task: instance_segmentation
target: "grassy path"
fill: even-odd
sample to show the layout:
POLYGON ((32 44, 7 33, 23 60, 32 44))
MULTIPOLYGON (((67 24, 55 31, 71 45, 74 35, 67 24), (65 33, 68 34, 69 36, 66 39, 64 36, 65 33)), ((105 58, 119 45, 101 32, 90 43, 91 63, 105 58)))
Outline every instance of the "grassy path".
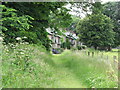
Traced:
MULTIPOLYGON (((3 51, 2 70, 2 87, 5 88, 87 88, 93 88, 91 87, 98 88, 112 88, 117 87, 118 83, 118 77, 117 69, 114 69, 109 65, 104 62, 96 56, 96 57, 87 56, 84 52, 75 51, 65 50, 62 54, 54 55, 50 54, 47 52, 42 48, 38 46, 30 45, 17 45, 13 53, 13 50, 8 48, 9 47, 4 46, 5 48, 3 51), (25 54, 21 54, 21 52, 23 53, 25 54), (27 59, 27 63, 26 61, 27 59)), ((114 54, 109 53, 112 55, 114 54)))
POLYGON ((58 54, 60 55, 54 55, 53 60, 56 65, 56 69, 58 70, 57 74, 59 75, 56 75, 60 78, 58 82, 59 82, 58 85, 59 83, 58 88, 86 88, 86 86, 82 85, 82 84, 78 79, 72 72, 72 70, 71 72, 68 68, 64 67, 63 66, 61 62, 61 60, 62 54, 58 54))
POLYGON ((59 88, 85 88, 85 86, 83 86, 79 80, 75 77, 75 75, 70 72, 65 68, 60 68, 59 70, 60 76, 58 76, 62 79, 59 80, 59 88))
POLYGON ((108 88, 112 88, 117 86, 117 83, 114 82, 117 81, 117 76, 116 72, 111 69, 109 66, 102 61, 98 60, 96 60, 96 58, 89 57, 80 53, 81 52, 76 52, 66 51, 61 54, 55 55, 53 55, 52 59, 55 65, 56 71, 56 75, 57 77, 55 78, 59 78, 58 81, 58 88, 90 88, 95 87, 99 88, 103 87, 108 88), (110 75, 107 74, 108 71, 110 75), (112 75, 111 74, 113 75, 114 72, 114 76, 110 76, 112 75), (108 77, 109 75, 109 79, 108 77))

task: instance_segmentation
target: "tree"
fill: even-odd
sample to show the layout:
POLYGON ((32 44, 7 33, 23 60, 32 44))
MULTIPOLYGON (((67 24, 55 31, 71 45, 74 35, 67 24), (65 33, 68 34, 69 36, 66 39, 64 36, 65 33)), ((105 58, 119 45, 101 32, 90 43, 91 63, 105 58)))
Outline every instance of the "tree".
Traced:
POLYGON ((109 3, 105 3, 104 6, 103 14, 107 15, 109 17, 113 20, 114 26, 114 30, 113 28, 114 32, 116 32, 115 37, 115 45, 113 46, 117 46, 120 45, 119 39, 120 35, 120 13, 119 15, 120 9, 120 2, 107 2, 109 3))
POLYGON ((74 15, 79 17, 82 18, 82 17, 90 14, 89 12, 91 11, 92 3, 93 2, 73 2, 75 3, 71 3, 70 6, 71 12, 75 14, 74 15))
POLYGON ((4 32, 4 41, 7 43, 16 42, 16 39, 15 38, 17 37, 16 32, 19 31, 24 31, 30 28, 31 27, 32 27, 30 20, 33 20, 33 18, 28 15, 24 15, 18 16, 16 12, 18 11, 12 8, 9 8, 4 5, 0 5, 0 8, 2 8, 2 12, 1 11, 0 13, 2 13, 2 17, 0 24, 1 24, 0 29, 1 27, 3 34, 4 32))
POLYGON ((100 48, 101 48, 110 47, 114 45, 114 35, 115 33, 113 31, 113 25, 110 18, 102 14, 94 14, 92 15, 87 17, 82 20, 78 23, 77 28, 81 41, 85 43, 86 45, 90 47, 91 46, 93 46, 96 50, 98 46, 100 48))
POLYGON ((97 48, 97 47, 105 50, 106 49, 111 50, 111 48, 114 44, 115 36, 115 32, 113 30, 114 27, 113 26, 112 20, 108 17, 107 16, 102 14, 103 8, 101 3, 99 2, 94 2, 96 3, 92 4, 93 8, 92 6, 92 14, 88 16, 82 20, 78 23, 77 28, 81 41, 85 43, 86 45, 90 47, 93 46, 96 50, 97 48))
POLYGON ((74 16, 72 16, 73 21, 71 23, 67 28, 67 30, 74 32, 77 34, 78 34, 76 29, 77 25, 80 20, 80 17, 74 16))
POLYGON ((50 26, 56 28, 54 29, 59 28, 57 29, 62 28, 63 29, 70 25, 70 24, 72 21, 71 15, 69 14, 69 10, 67 8, 63 7, 62 7, 57 10, 53 12, 55 13, 51 12, 50 19, 50 26))
POLYGON ((46 32, 46 28, 51 27, 57 28, 57 30, 60 26, 64 26, 69 25, 70 22, 67 21, 70 21, 70 15, 68 13, 67 9, 63 8, 63 6, 67 3, 61 2, 62 3, 56 2, 27 2, 28 3, 24 2, 10 2, 8 3, 2 3, 5 5, 10 8, 15 8, 13 9, 17 10, 17 13, 19 16, 24 15, 28 15, 35 19, 30 21, 32 22, 32 27, 24 31, 19 31, 18 30, 17 35, 20 36, 24 35, 28 37, 27 41, 29 41, 31 43, 36 43, 34 44, 40 43, 45 46, 47 50, 50 50, 50 42, 51 42, 47 36, 49 34, 46 32), (53 20, 53 17, 55 17, 55 20, 53 20), (59 24, 58 21, 59 21, 61 20, 61 21, 59 24), (53 15, 55 16, 52 16, 53 15), (55 23, 57 24, 54 24, 55 23))
POLYGON ((103 9, 104 9, 102 4, 100 3, 102 2, 94 2, 96 3, 92 3, 92 8, 91 6, 92 11, 91 9, 93 15, 94 14, 102 13, 103 9))

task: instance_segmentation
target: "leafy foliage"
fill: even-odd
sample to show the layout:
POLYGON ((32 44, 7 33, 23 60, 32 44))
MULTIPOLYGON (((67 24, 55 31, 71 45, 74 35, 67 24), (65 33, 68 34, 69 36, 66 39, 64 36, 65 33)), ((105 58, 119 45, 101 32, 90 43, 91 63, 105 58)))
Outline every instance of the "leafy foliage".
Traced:
POLYGON ((9 88, 31 88, 38 87, 36 88, 45 87, 49 87, 47 88, 53 87, 57 87, 56 81, 57 83, 57 78, 53 75, 56 73, 54 68, 53 65, 54 65, 52 61, 51 55, 46 52, 45 48, 44 48, 39 45, 40 46, 33 44, 27 44, 24 42, 19 43, 21 44, 15 43, 17 44, 13 44, 3 45, 3 61, 2 66, 1 66, 3 70, 2 81, 2 86, 0 87, 9 88))
POLYGON ((61 48, 67 49, 65 48, 70 49, 71 49, 71 43, 68 38, 66 38, 66 42, 64 42, 61 44, 61 48))
POLYGON ((113 29, 113 26, 111 21, 110 18, 109 18, 106 16, 102 14, 94 14, 90 16, 86 18, 85 18, 79 22, 77 29, 78 29, 78 33, 80 34, 80 38, 82 41, 83 42, 88 46, 101 47, 105 47, 114 45, 114 34, 115 34, 112 29, 113 29))
POLYGON ((103 14, 104 14, 111 18, 113 21, 114 25, 114 29, 112 29, 116 32, 115 39, 115 46, 116 46, 120 45, 119 39, 120 35, 120 21, 119 23, 120 19, 120 13, 119 15, 120 9, 120 2, 109 2, 105 4, 104 3, 104 7, 103 14))
POLYGON ((88 15, 89 15, 89 11, 93 10, 91 9, 92 5, 91 3, 87 2, 73 2, 75 3, 71 3, 70 10, 71 8, 71 12, 73 12, 75 16, 77 16, 81 18, 83 17, 84 14, 85 16, 88 15))
POLYGON ((78 23, 80 19, 79 17, 73 16, 72 17, 73 21, 71 23, 67 28, 68 30, 76 33, 77 35, 77 29, 76 28, 78 23))
POLYGON ((92 10, 92 14, 97 14, 102 12, 103 10, 103 4, 102 6, 101 2, 96 2, 94 3, 93 3, 91 8, 92 10))
POLYGON ((107 16, 102 14, 102 6, 100 2, 96 2, 96 3, 92 5, 94 6, 92 15, 90 15, 85 18, 79 22, 77 27, 80 38, 82 41, 83 42, 88 46, 90 47, 92 46, 96 48, 97 50, 97 46, 98 47, 105 49, 108 48, 110 51, 110 47, 114 45, 115 36, 115 32, 113 30, 114 27, 113 26, 112 20, 108 17, 107 16))
MULTIPOLYGON (((72 20, 70 15, 69 14, 67 9, 63 7, 66 3, 52 2, 26 2, 28 3, 22 2, 18 2, 20 3, 14 2, 11 2, 7 3, 3 3, 8 7, 13 8, 18 11, 17 12, 17 13, 20 17, 22 15, 26 15, 31 17, 35 19, 30 21, 33 23, 31 23, 33 27, 29 28, 26 28, 28 29, 23 31, 17 32, 18 37, 19 36, 23 36, 24 35, 28 37, 28 39, 25 39, 31 43, 39 43, 45 46, 47 50, 50 50, 50 42, 51 42, 47 36, 49 34, 45 31, 47 30, 45 29, 49 27, 54 28, 59 31, 59 28, 65 28, 71 21, 72 20)), ((14 34, 14 32, 10 32, 13 34, 14 34)), ((15 34, 14 36, 16 36, 15 34)))
POLYGON ((17 32, 22 31, 28 30, 31 26, 32 28, 32 25, 30 25, 31 21, 29 21, 34 19, 28 15, 23 15, 21 16, 17 15, 16 10, 12 8, 9 8, 4 5, 0 5, 0 6, 2 9, 2 18, 1 22, 2 26, 1 26, 3 34, 4 32, 5 41, 6 43, 15 42, 16 40, 15 39, 17 36, 17 32))
POLYGON ((51 19, 50 23, 51 27, 58 28, 63 28, 63 29, 70 25, 70 24, 72 21, 71 15, 68 13, 70 11, 64 7, 60 7, 62 8, 58 8, 58 10, 57 10, 53 13, 51 13, 50 18, 51 19))

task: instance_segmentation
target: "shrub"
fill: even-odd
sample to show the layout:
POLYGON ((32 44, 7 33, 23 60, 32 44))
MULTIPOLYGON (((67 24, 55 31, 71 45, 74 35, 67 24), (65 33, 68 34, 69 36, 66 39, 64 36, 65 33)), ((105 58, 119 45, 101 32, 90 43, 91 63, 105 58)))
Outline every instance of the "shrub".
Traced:
POLYGON ((79 45, 77 46, 78 50, 82 50, 82 46, 79 45))
POLYGON ((86 49, 86 46, 84 45, 82 45, 82 49, 86 49))
POLYGON ((58 53, 62 53, 64 51, 63 48, 56 48, 55 50, 59 51, 58 52, 58 53))
MULTIPOLYGON (((43 47, 39 45, 39 46, 35 44, 30 44, 20 41, 20 42, 15 44, 9 43, 11 44, 3 45, 3 48, 2 53, 3 51, 2 58, 2 70, 3 68, 2 77, 2 87, 5 88, 23 88, 46 87, 54 87, 54 85, 56 81, 55 77, 53 76, 54 70, 52 66, 54 65, 51 59, 51 54, 48 53, 43 47)), ((17 38, 18 41, 18 39, 20 40, 20 38, 17 38)))
POLYGON ((77 50, 79 49, 74 47, 70 49, 73 51, 77 50))
POLYGON ((78 50, 86 49, 86 46, 84 45, 79 45, 77 46, 78 50))
POLYGON ((64 48, 71 49, 71 43, 67 37, 66 42, 64 42, 61 44, 61 48, 63 48, 66 49, 64 48))
POLYGON ((60 47, 65 49, 66 47, 66 43, 64 42, 60 45, 62 46, 60 47))

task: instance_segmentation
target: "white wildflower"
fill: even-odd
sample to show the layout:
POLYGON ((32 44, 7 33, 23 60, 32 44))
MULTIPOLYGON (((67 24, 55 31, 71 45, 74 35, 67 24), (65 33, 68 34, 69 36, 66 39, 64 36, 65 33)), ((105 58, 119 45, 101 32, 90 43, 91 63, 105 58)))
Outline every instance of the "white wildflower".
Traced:
POLYGON ((24 44, 29 44, 29 42, 24 42, 24 44))
POLYGON ((17 37, 16 40, 21 40, 21 38, 19 37, 17 37))
POLYGON ((0 41, 3 41, 3 39, 4 38, 0 37, 0 41))
POLYGON ((12 47, 13 49, 17 47, 12 47))
POLYGON ((10 50, 7 49, 6 51, 8 52, 10 50))
POLYGON ((25 53, 21 52, 19 53, 22 55, 25 53))
POLYGON ((25 39, 28 38, 24 36, 23 38, 25 39))

